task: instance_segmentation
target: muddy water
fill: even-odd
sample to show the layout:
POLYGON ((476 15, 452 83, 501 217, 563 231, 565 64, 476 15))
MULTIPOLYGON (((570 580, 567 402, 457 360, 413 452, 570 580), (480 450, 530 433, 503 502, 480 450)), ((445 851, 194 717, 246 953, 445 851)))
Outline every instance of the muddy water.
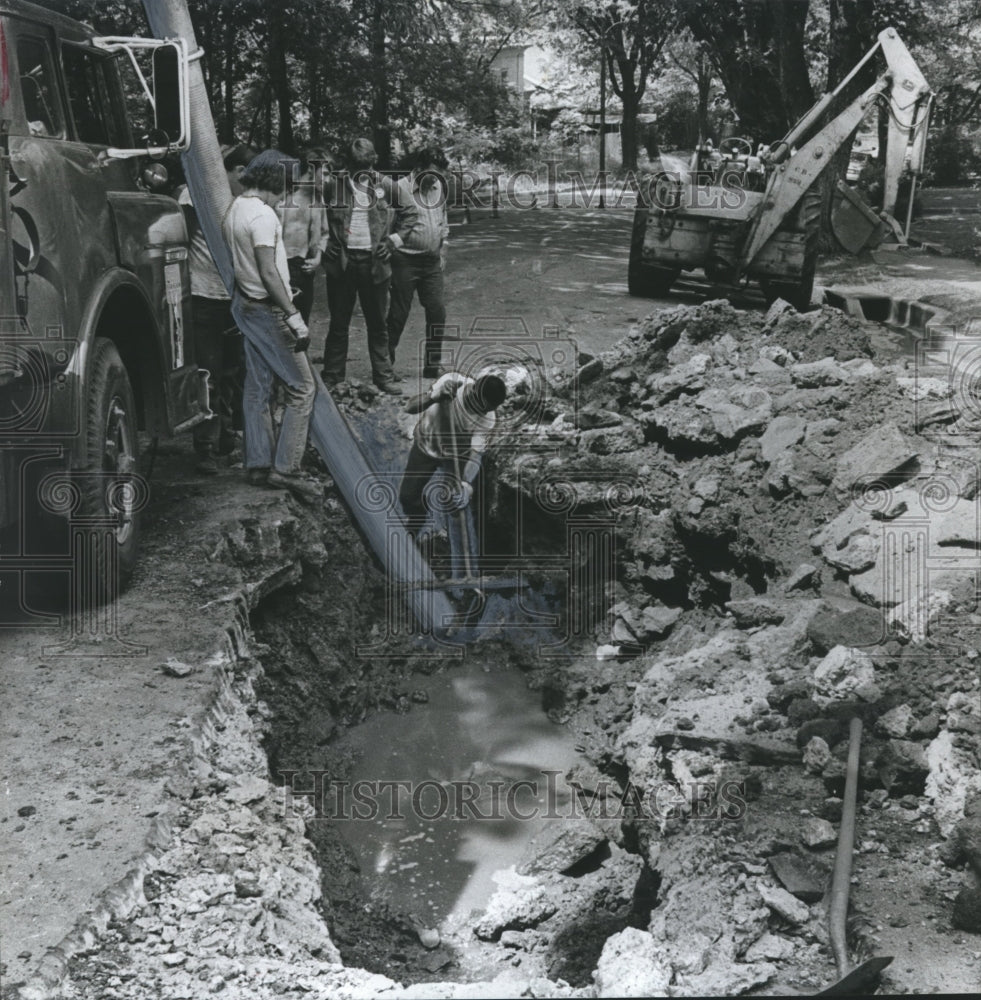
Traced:
POLYGON ((494 874, 531 857, 570 812, 569 790, 563 776, 578 759, 569 730, 550 722, 540 708, 539 698, 527 689, 523 674, 500 663, 481 663, 474 657, 423 681, 430 700, 405 715, 379 713, 352 731, 344 746, 355 757, 347 818, 336 823, 356 853, 372 896, 430 927, 461 918, 485 906, 495 888, 494 874), (357 819, 356 814, 369 815, 377 809, 375 818, 357 819), (401 788, 380 782, 403 782, 401 788))

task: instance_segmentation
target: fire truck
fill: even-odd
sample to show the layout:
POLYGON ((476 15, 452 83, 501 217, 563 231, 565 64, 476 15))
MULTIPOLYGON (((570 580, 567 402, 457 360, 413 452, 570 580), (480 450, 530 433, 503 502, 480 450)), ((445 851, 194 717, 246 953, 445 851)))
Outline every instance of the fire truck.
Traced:
POLYGON ((81 23, 26 2, 0 0, 0 443, 0 607, 21 606, 32 583, 52 574, 67 575, 76 600, 104 602, 128 579, 136 561, 140 509, 148 493, 140 471, 140 434, 149 439, 172 435, 210 416, 205 375, 196 366, 188 337, 190 294, 186 227, 159 159, 188 146, 188 54, 184 42, 99 36, 81 23))

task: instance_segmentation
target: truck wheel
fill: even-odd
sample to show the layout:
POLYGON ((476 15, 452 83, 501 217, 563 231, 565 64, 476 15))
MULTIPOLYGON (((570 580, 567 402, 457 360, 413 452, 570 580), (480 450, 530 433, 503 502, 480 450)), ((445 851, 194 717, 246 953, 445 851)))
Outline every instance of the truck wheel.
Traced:
MULTIPOLYGON (((116 566, 116 582, 121 589, 128 582, 137 561, 139 528, 139 512, 146 500, 146 486, 137 473, 139 450, 135 401, 129 378, 115 345, 107 338, 95 338, 90 368, 87 407, 86 465, 80 470, 81 500, 81 515, 102 519, 110 526, 109 550, 97 556, 98 572, 102 575, 110 568, 105 557, 114 558, 116 566)), ((116 594, 106 593, 104 597, 113 598, 116 594)))
POLYGON ((654 298, 666 296, 681 270, 648 264, 643 261, 643 246, 649 213, 649 209, 639 208, 635 210, 628 267, 628 294, 637 297, 654 298))
POLYGON ((802 269, 798 281, 761 280, 760 284, 768 305, 778 298, 782 298, 799 311, 805 311, 810 305, 816 269, 820 233, 821 213, 821 201, 820 192, 812 188, 803 195, 794 230, 805 234, 802 269))

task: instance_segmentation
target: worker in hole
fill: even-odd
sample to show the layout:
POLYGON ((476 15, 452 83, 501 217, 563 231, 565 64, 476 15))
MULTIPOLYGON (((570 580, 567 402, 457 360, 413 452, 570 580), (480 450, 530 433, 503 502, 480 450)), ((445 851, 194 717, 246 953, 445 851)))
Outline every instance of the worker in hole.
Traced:
POLYGON ((484 374, 475 379, 456 372, 448 372, 439 378, 429 390, 411 399, 407 405, 408 412, 421 415, 414 428, 413 441, 400 485, 399 497, 409 533, 414 539, 419 537, 430 514, 426 504, 425 489, 438 471, 448 476, 456 492, 455 507, 462 512, 470 503, 483 454, 496 424, 496 411, 506 399, 507 389, 503 380, 494 374, 484 374))

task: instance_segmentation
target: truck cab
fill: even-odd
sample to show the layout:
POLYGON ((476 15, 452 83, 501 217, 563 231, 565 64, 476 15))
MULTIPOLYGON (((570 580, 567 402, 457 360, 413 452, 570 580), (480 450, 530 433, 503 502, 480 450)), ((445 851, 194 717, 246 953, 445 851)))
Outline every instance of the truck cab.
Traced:
MULTIPOLYGON (((103 601, 129 576, 135 563, 139 513, 148 491, 139 471, 139 434, 167 437, 210 416, 205 377, 195 366, 190 331, 187 232, 180 207, 159 188, 160 167, 148 171, 149 157, 176 147, 158 133, 135 141, 120 71, 139 67, 130 50, 116 38, 109 46, 81 23, 28 3, 0 0, 0 443, 0 527, 7 531, 0 553, 0 608, 15 598, 21 605, 30 574, 63 571, 77 576, 78 539, 96 534, 101 541, 94 572, 106 585, 103 601)), ((155 112, 163 115, 168 95, 156 94, 155 112)))

